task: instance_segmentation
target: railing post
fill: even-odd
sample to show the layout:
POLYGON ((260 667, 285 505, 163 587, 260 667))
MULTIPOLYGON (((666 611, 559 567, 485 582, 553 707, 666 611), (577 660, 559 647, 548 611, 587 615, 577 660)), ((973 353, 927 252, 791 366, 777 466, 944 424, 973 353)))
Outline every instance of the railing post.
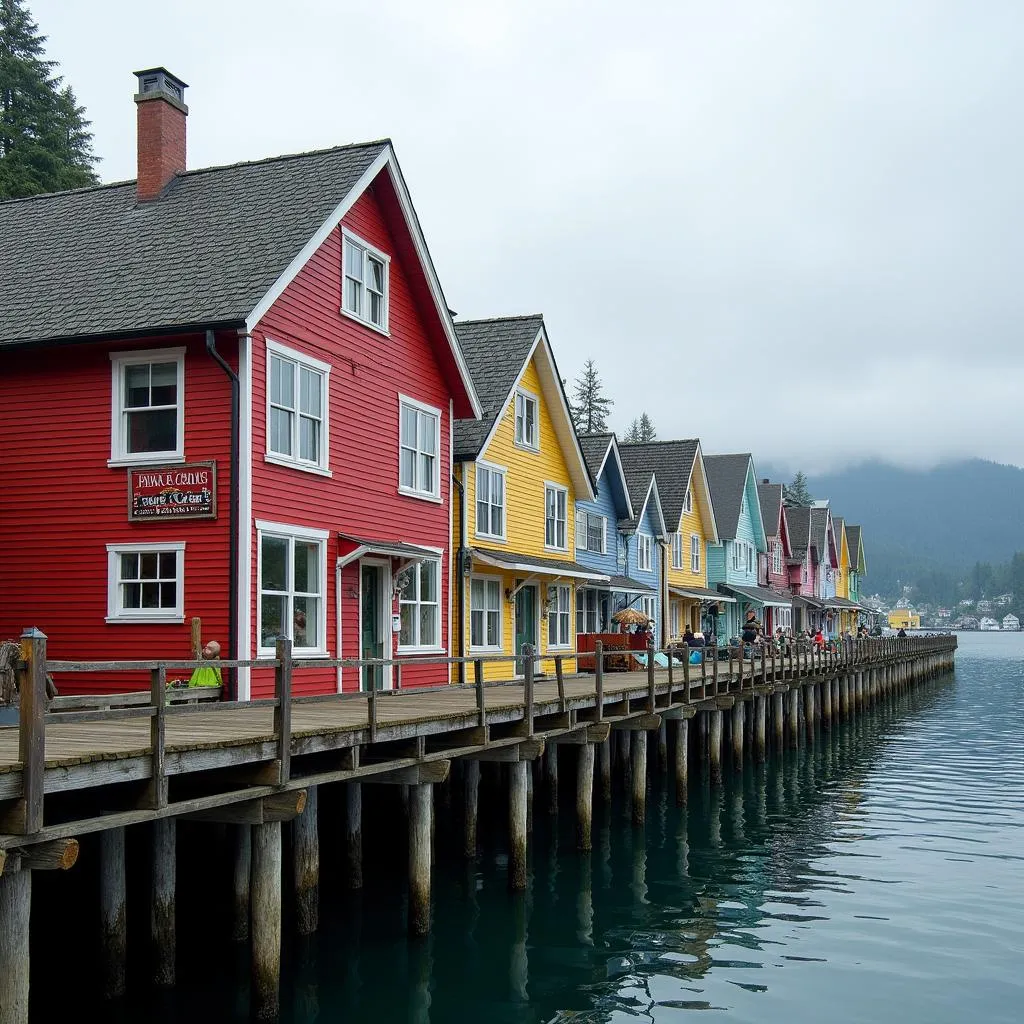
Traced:
POLYGON ((392 667, 393 673, 394 690, 400 690, 401 688, 402 662, 397 662, 392 667))
POLYGON ((654 660, 655 652, 655 644, 653 638, 649 638, 647 645, 647 672, 648 694, 648 711, 653 714, 655 710, 656 703, 655 688, 655 664, 654 660))
POLYGON ((603 641, 598 639, 595 643, 595 676, 596 698, 596 721, 601 722, 603 718, 604 691, 603 684, 603 641))
POLYGON ((290 780, 291 713, 292 663, 292 640, 285 636, 279 636, 276 645, 276 656, 278 663, 275 673, 275 695, 277 703, 274 709, 273 731, 278 745, 279 784, 283 785, 290 780))
POLYGON ((561 655, 555 655, 555 665, 557 689, 559 701, 560 711, 563 715, 567 710, 567 705, 565 693, 563 669, 563 660, 561 655))
MULTIPOLYGON (((691 648, 684 646, 683 653, 683 665, 684 691, 684 702, 688 703, 690 699, 690 656, 691 648)), ((669 655, 669 662, 671 667, 671 655, 669 655)))
POLYGON ((474 671, 474 682, 476 693, 476 701, 478 713, 478 723, 481 728, 486 727, 486 714, 484 680, 484 666, 482 658, 476 658, 473 663, 474 671))
POLYGON ((22 774, 22 795, 6 816, 0 816, 0 831, 29 835, 40 831, 43 825, 45 750, 46 672, 47 636, 34 626, 23 630, 20 640, 21 658, 25 665, 19 683, 19 758, 22 774))
POLYGON ((151 670, 151 703, 154 709, 153 716, 150 721, 150 739, 152 751, 151 776, 147 789, 146 806, 156 809, 166 807, 168 800, 168 780, 165 769, 166 707, 166 667, 162 665, 158 668, 151 670))
POLYGON ((532 645, 524 644, 522 648, 522 654, 524 662, 524 716, 527 732, 527 736, 532 737, 534 733, 534 653, 532 645))

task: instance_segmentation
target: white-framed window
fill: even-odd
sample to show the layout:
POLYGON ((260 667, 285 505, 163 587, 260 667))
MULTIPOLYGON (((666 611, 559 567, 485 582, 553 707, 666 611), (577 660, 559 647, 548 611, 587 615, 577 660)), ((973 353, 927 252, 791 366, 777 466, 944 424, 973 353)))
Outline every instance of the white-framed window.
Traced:
POLYGON ((111 353, 112 387, 111 465, 133 465, 184 459, 184 370, 185 350, 181 348, 111 353))
POLYGON ((746 571, 750 573, 754 572, 755 562, 755 550, 754 546, 748 542, 745 544, 746 552, 746 571))
POLYGON ((555 484, 545 484, 545 546, 552 549, 567 550, 567 489, 555 484))
POLYGON ((502 606, 503 602, 502 581, 498 578, 473 576, 470 582, 470 648, 476 650, 502 650, 502 606))
POLYGON ((488 464, 478 463, 476 469, 476 534, 505 540, 505 468, 488 464))
POLYGON ((441 413, 439 409, 400 395, 399 399, 400 431, 399 475, 399 491, 410 496, 440 500, 440 485, 439 458, 441 413))
POLYGON ((538 398, 526 391, 517 390, 515 397, 515 445, 535 451, 539 450, 538 398))
POLYGON ((652 621, 652 627, 656 620, 656 598, 652 596, 640 597, 640 610, 652 621))
POLYGON ((567 648, 571 646, 571 590, 569 586, 558 585, 548 587, 548 648, 567 648))
POLYGON ((682 537, 681 533, 677 532, 672 536, 672 567, 676 569, 683 569, 682 537))
POLYGON ((389 280, 389 257, 366 242, 347 231, 343 231, 343 256, 342 260, 343 290, 343 312, 385 333, 388 331, 389 280))
POLYGON ((399 591, 400 615, 399 653, 407 653, 411 651, 433 651, 439 649, 441 643, 440 586, 440 560, 425 559, 404 570, 397 578, 399 591))
POLYGON ((690 539, 690 568, 692 573, 701 573, 701 541, 698 534, 691 534, 690 539))
POLYGON ((328 391, 330 364, 267 339, 267 460, 311 471, 328 472, 328 391))
POLYGON ((637 533, 637 565, 639 570, 644 571, 651 571, 653 562, 652 554, 653 550, 653 539, 649 534, 637 533))
POLYGON ((325 597, 327 531, 257 521, 259 594, 258 618, 259 654, 273 653, 278 636, 291 636, 293 651, 300 655, 326 654, 326 602, 325 597))
POLYGON ((184 622, 184 542, 146 543, 110 544, 106 545, 108 564, 108 604, 106 621, 145 623, 172 622, 184 622))
POLYGON ((584 633, 594 633, 599 632, 600 623, 599 612, 599 595, 597 589, 580 587, 576 591, 577 599, 576 622, 577 631, 584 633))
POLYGON ((576 513, 576 549, 601 554, 606 553, 607 539, 607 517, 577 508, 576 513))
POLYGON ((807 584, 809 576, 807 562, 805 561, 802 566, 802 583, 807 584))
POLYGON ((781 541, 773 539, 772 544, 771 558, 772 572, 777 575, 782 574, 782 548, 781 541))
POLYGON ((685 495, 683 507, 684 513, 691 513, 693 507, 692 488, 688 487, 685 495))
POLYGON ((684 617, 682 603, 677 601, 670 602, 670 631, 672 636, 676 637, 681 636, 685 629, 684 617))

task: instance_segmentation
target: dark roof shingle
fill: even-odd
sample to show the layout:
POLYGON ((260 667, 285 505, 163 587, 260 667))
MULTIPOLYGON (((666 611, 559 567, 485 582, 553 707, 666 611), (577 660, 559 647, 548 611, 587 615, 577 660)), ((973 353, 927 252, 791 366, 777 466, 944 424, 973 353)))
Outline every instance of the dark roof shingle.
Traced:
POLYGON ((736 539, 744 491, 751 457, 749 453, 704 456, 704 464, 720 539, 724 541, 736 539))
POLYGON ((376 159, 390 144, 385 140, 254 162, 185 172, 177 176, 158 200, 138 204, 135 181, 0 203, 0 344, 86 337, 156 329, 243 321, 376 159))
POLYGON ((810 509, 802 506, 787 506, 786 514, 791 546, 792 558, 801 561, 805 558, 810 536, 810 509))
POLYGON ((697 439, 687 439, 627 444, 618 444, 630 489, 635 511, 639 513, 639 505, 645 496, 651 473, 657 478, 659 496, 668 531, 674 532, 678 526, 699 443, 697 439), (634 478, 637 487, 643 490, 638 496, 634 491, 634 478), (642 479, 644 473, 648 474, 646 480, 642 479))
POLYGON ((585 435, 579 435, 579 442, 590 474, 596 486, 600 471, 614 434, 609 432, 585 435))
POLYGON ((757 490, 763 524, 767 536, 772 537, 777 536, 777 532, 780 528, 780 519, 783 500, 783 485, 765 482, 757 484, 757 490))

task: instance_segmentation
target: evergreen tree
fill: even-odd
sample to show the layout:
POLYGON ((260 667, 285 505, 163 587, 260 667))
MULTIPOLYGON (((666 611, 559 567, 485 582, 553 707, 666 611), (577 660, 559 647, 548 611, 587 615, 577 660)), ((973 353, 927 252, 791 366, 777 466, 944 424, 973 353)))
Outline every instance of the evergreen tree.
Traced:
POLYGON ((783 485, 785 502, 791 506, 808 507, 814 501, 808 489, 806 478, 802 471, 798 471, 790 485, 783 485))
POLYGON ((90 125, 70 86, 64 84, 61 76, 53 74, 57 63, 45 59, 43 45, 46 40, 21 0, 0 0, 0 200, 24 197, 46 192, 70 189, 96 183, 90 125))
POLYGON ((649 442, 656 440, 656 431, 650 418, 646 412, 643 412, 638 423, 638 440, 642 442, 649 442))
POLYGON ((637 443, 639 440, 639 423, 638 419, 634 418, 627 429, 623 439, 624 443, 637 443))
POLYGON ((574 398, 570 404, 576 428, 581 435, 608 431, 607 417, 614 402, 603 393, 603 386, 592 359, 588 359, 581 374, 574 383, 574 398))

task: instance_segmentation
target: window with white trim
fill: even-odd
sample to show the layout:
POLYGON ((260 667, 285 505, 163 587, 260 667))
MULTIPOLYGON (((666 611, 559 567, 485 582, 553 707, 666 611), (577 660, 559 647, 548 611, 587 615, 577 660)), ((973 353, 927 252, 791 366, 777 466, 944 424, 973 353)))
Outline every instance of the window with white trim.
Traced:
POLYGON ((778 575, 782 573, 782 546, 780 540, 772 540, 771 562, 773 574, 778 575))
POLYGON ((538 402, 536 397, 526 392, 517 391, 515 397, 515 445, 535 451, 539 449, 538 402))
POLYGON ((754 559, 755 551, 754 546, 748 542, 745 546, 746 548, 746 571, 750 573, 754 572, 755 558, 754 559))
POLYGON ((441 411, 407 398, 400 398, 400 456, 399 491, 414 496, 440 498, 439 459, 441 411))
POLYGON ((685 630, 684 619, 684 612, 681 601, 672 601, 670 604, 670 632, 673 637, 681 636, 685 630))
POLYGON ((419 650, 437 650, 440 646, 440 561, 432 559, 425 559, 401 572, 396 580, 399 590, 400 618, 399 653, 419 650))
POLYGON ((686 514, 692 512, 693 505, 692 494, 692 488, 688 487, 685 495, 683 509, 686 514))
POLYGON ((656 621, 656 598, 644 596, 640 600, 640 611, 647 616, 651 622, 652 630, 656 621))
POLYGON ((607 517, 577 508, 576 515, 576 549, 601 554, 606 553, 607 517))
POLYGON ((327 413, 329 364, 267 340, 267 451, 269 460, 286 462, 299 468, 327 470, 327 413))
POLYGON ((548 587, 548 648, 566 648, 571 646, 570 636, 571 624, 571 591, 569 586, 558 585, 548 587))
POLYGON ((637 565, 639 570, 644 571, 651 571, 653 562, 653 538, 649 535, 641 533, 637 535, 637 565))
POLYGON ((672 536, 672 567, 676 569, 683 569, 682 538, 681 533, 677 532, 672 536))
POLYGON ((555 485, 545 485, 545 547, 561 550, 567 550, 567 489, 555 485))
POLYGON ((184 458, 184 348, 112 353, 112 429, 111 462, 123 464, 146 463, 184 458))
POLYGON ((388 328, 389 257, 355 236, 344 231, 343 236, 343 311, 348 314, 368 324, 386 332, 388 328))
POLYGON ((493 537, 499 539, 505 539, 505 470, 492 466, 478 463, 476 469, 476 535, 493 537))
POLYGON ((470 648, 482 650, 500 650, 502 646, 502 584, 500 579, 481 577, 472 577, 470 585, 470 648))
POLYGON ((691 534, 690 539, 690 568, 693 573, 701 573, 701 541, 698 534, 691 534))
POLYGON ((108 561, 108 599, 107 622, 182 622, 184 618, 183 602, 185 542, 164 542, 160 543, 113 544, 107 545, 108 561))
POLYGON ((262 654, 272 652, 279 636, 290 636, 296 654, 317 654, 326 652, 326 610, 324 588, 326 573, 326 532, 298 529, 292 534, 286 526, 259 529, 259 646, 262 654))
POLYGON ((580 587, 576 590, 577 598, 576 623, 578 632, 589 633, 595 633, 599 631, 599 595, 597 589, 580 587))

